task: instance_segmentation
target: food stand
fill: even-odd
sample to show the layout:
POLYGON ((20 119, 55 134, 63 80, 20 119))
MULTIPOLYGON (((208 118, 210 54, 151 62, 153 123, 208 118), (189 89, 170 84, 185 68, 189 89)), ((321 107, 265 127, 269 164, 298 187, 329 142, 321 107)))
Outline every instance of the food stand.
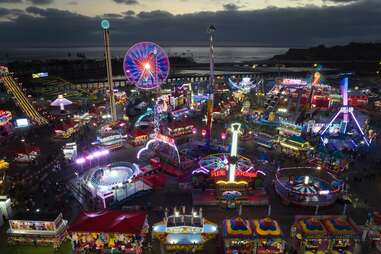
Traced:
POLYGON ((91 251, 92 254, 97 250, 108 252, 116 248, 120 253, 141 253, 143 240, 148 231, 148 227, 147 216, 145 212, 108 211, 94 212, 86 212, 82 211, 73 222, 68 229, 75 253, 82 253, 82 251, 91 251))
POLYGON ((192 208, 191 214, 186 214, 185 207, 183 207, 181 212, 175 208, 173 215, 168 216, 168 212, 166 209, 164 220, 153 225, 152 230, 152 237, 160 241, 161 247, 161 252, 164 253, 164 249, 167 251, 198 251, 203 249, 206 242, 214 238, 218 233, 217 225, 207 220, 203 217, 201 207, 198 212, 192 208))
POLYGON ((222 225, 225 251, 226 254, 239 253, 244 254, 248 254, 253 253, 254 248, 255 244, 253 236, 253 231, 249 221, 240 217, 236 217, 238 218, 224 220, 222 225))
POLYGON ((252 221, 252 227, 254 232, 255 242, 255 249, 254 253, 261 254, 269 253, 278 254, 284 253, 285 249, 285 242, 282 231, 278 222, 270 217, 265 217, 267 218, 257 219, 252 221))
POLYGON ((48 246, 59 247, 65 238, 67 234, 67 221, 63 219, 62 214, 48 214, 37 212, 39 213, 27 213, 19 214, 15 215, 13 219, 9 220, 9 224, 10 228, 7 230, 8 240, 8 244, 13 245, 25 245, 44 246, 48 246))

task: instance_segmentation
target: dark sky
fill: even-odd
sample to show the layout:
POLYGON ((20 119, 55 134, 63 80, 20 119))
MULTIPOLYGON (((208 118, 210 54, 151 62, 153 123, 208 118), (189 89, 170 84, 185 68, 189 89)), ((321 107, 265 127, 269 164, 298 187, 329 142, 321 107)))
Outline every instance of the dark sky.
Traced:
POLYGON ((134 42, 146 40, 154 41, 164 44, 194 44, 207 43, 207 35, 206 30, 209 23, 217 25, 216 40, 218 44, 235 44, 277 46, 310 46, 320 44, 343 44, 353 41, 374 41, 381 40, 381 0, 229 0, 84 0, 0 0, 0 47, 61 46, 96 46, 102 44, 102 36, 99 23, 102 18, 108 18, 111 22, 111 36, 112 44, 118 46, 124 46, 134 42))

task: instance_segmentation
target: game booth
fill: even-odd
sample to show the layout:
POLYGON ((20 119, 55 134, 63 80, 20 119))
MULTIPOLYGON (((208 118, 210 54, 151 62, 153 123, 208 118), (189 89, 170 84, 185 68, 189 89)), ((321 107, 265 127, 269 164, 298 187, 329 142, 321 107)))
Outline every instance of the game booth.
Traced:
POLYGON ((11 227, 7 230, 8 240, 8 244, 13 245, 23 245, 46 246, 52 246, 56 248, 59 247, 64 240, 67 234, 67 221, 63 219, 62 214, 47 214, 39 212, 31 213, 16 214, 13 218, 9 220, 9 227, 11 227))
POLYGON ((172 215, 168 216, 168 209, 165 210, 165 216, 163 220, 153 225, 152 230, 152 237, 160 241, 162 252, 164 254, 164 249, 168 251, 199 251, 203 250, 205 243, 216 237, 218 233, 218 226, 204 218, 202 212, 202 207, 198 210, 192 209, 191 213, 187 214, 184 206, 181 211, 175 208, 172 215))
POLYGON ((86 253, 96 253, 96 251, 102 251, 102 253, 113 253, 116 249, 118 253, 142 253, 142 243, 149 229, 146 213, 142 212, 110 211, 93 212, 86 212, 82 211, 74 220, 68 229, 72 244, 74 253, 83 253, 83 251, 89 251, 86 253))
POLYGON ((367 222, 366 228, 369 230, 368 238, 373 241, 375 245, 377 250, 381 253, 381 213, 379 212, 374 212, 372 215, 371 219, 368 224, 367 222))
POLYGON ((285 252, 285 243, 284 237, 278 222, 270 217, 266 217, 261 219, 247 220, 240 217, 232 219, 224 220, 222 227, 223 229, 224 244, 225 248, 225 253, 247 253, 266 254, 264 253, 281 254, 285 252))
POLYGON ((301 253, 326 253, 337 254, 344 253, 349 254, 354 253, 361 236, 358 226, 349 218, 343 215, 337 216, 295 216, 295 222, 291 228, 291 239, 292 237, 294 247, 301 253))
POLYGON ((310 152, 315 149, 310 145, 310 143, 300 136, 293 135, 293 136, 282 138, 280 138, 279 144, 282 152, 288 154, 295 156, 298 156, 307 157, 310 152))
POLYGON ((183 121, 172 121, 167 124, 167 128, 168 136, 175 138, 176 138, 192 134, 194 133, 194 130, 195 126, 193 121, 189 120, 185 120, 183 121))
POLYGON ((253 253, 255 242, 253 236, 253 232, 249 220, 240 217, 236 217, 238 218, 224 220, 222 226, 225 250, 226 254, 240 253, 243 254, 249 254, 253 253))
POLYGON ((285 239, 279 224, 277 221, 270 217, 265 217, 265 218, 253 220, 251 224, 253 228, 255 239, 255 249, 254 253, 261 254, 270 254, 268 253, 276 254, 280 254, 284 253, 285 249, 285 239))

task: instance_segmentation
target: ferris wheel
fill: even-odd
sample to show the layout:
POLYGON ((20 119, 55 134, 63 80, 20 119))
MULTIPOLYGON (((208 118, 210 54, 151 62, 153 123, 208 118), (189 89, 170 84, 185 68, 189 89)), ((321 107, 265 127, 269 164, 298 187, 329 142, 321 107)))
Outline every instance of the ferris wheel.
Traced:
POLYGON ((123 66, 124 72, 129 81, 133 83, 137 87, 141 89, 148 90, 157 88, 167 79, 169 72, 170 66, 168 57, 165 51, 158 45, 152 42, 141 42, 132 46, 127 52, 124 59, 123 66))

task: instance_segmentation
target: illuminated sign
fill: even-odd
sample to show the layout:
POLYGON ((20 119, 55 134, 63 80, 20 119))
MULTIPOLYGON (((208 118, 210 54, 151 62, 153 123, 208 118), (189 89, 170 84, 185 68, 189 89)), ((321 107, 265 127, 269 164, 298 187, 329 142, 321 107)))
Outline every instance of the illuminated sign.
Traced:
POLYGON ((168 136, 158 133, 156 133, 155 138, 156 140, 161 141, 165 143, 172 144, 170 145, 175 145, 175 140, 172 138, 168 136))
POLYGON ((303 80, 299 79, 283 79, 282 84, 285 85, 307 85, 307 82, 303 80))
MULTIPOLYGON (((239 171, 235 171, 235 176, 238 177, 253 178, 257 177, 257 172, 253 171, 243 171, 237 170, 239 171)), ((227 175, 227 171, 225 170, 214 170, 216 171, 212 171, 211 174, 212 177, 225 177, 227 175)))
POLYGON ((39 73, 36 73, 32 74, 32 78, 35 79, 41 78, 48 77, 48 72, 43 72, 39 73))
POLYGON ((31 124, 29 124, 29 120, 26 118, 19 118, 21 119, 16 119, 16 128, 22 128, 27 127, 31 124))

